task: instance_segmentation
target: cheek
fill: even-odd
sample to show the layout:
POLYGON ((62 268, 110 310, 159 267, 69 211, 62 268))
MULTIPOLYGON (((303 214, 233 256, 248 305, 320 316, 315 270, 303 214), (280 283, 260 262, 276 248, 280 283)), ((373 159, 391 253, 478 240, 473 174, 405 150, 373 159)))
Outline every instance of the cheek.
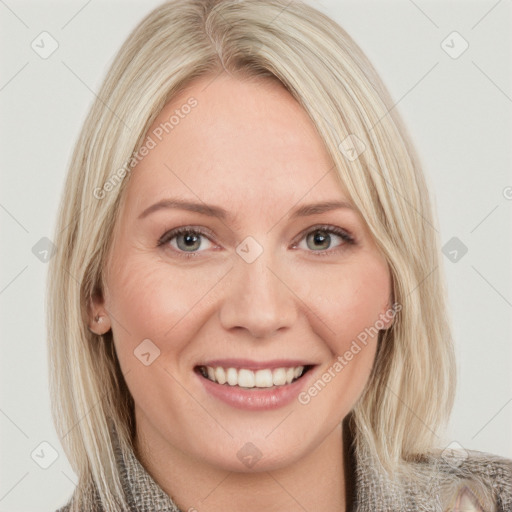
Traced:
POLYGON ((375 256, 367 257, 362 257, 346 265, 341 265, 328 272, 318 273, 314 278, 317 293, 311 295, 315 310, 319 312, 333 332, 328 338, 337 340, 342 344, 348 342, 360 332, 377 324, 382 328, 382 322, 378 322, 380 315, 386 312, 390 305, 391 280, 387 264, 384 260, 375 256))
POLYGON ((216 283, 220 282, 226 270, 210 268, 206 271, 198 267, 194 269, 173 268, 170 264, 162 259, 149 258, 145 253, 131 255, 110 273, 106 295, 106 306, 112 317, 112 327, 119 357, 129 363, 136 347, 145 339, 153 340, 162 351, 162 355, 180 352, 194 335, 195 326, 200 324, 199 320, 191 322, 191 311, 198 315, 202 312, 202 304, 216 283), (186 326, 187 336, 183 336, 183 330, 186 326))
POLYGON ((115 329, 122 336, 134 337, 134 342, 142 335, 148 338, 151 331, 157 324, 156 319, 161 317, 161 312, 167 310, 167 305, 164 301, 172 294, 172 287, 170 282, 168 287, 162 280, 162 275, 154 265, 145 265, 143 261, 133 257, 123 262, 122 266, 116 267, 116 271, 112 274, 108 284, 107 307, 111 313, 115 329), (168 291, 167 296, 162 296, 162 291, 166 287, 168 291))
POLYGON ((338 421, 354 407, 370 376, 377 348, 379 330, 382 326, 381 314, 385 313, 388 306, 391 287, 391 278, 385 261, 374 258, 362 258, 355 263, 339 267, 334 271, 329 273, 328 279, 319 273, 315 281, 318 294, 312 294, 310 306, 321 316, 323 325, 328 325, 329 329, 318 327, 318 331, 332 355, 319 371, 317 378, 304 393, 301 398, 303 404, 316 403, 326 414, 332 414, 334 403, 338 421))

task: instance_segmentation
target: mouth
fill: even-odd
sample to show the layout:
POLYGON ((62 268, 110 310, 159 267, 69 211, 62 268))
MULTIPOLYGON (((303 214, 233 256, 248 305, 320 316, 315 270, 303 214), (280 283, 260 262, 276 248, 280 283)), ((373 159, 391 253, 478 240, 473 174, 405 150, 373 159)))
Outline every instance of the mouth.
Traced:
POLYGON ((314 365, 285 366, 273 368, 262 368, 255 370, 243 367, 239 368, 227 366, 220 366, 198 365, 193 370, 202 377, 214 383, 228 387, 234 387, 245 390, 255 390, 280 388, 291 384, 299 380, 312 369, 314 365))

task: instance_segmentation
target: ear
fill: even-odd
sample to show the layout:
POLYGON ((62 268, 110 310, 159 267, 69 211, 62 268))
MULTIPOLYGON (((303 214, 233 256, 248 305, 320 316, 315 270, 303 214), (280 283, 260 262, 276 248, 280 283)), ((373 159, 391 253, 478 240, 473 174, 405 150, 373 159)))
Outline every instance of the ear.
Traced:
POLYGON ((380 313, 379 318, 380 322, 382 326, 382 330, 386 330, 390 328, 394 323, 394 319, 397 313, 401 309, 401 305, 393 300, 391 297, 385 307, 383 307, 380 313))
POLYGON ((98 335, 102 335, 108 332, 111 328, 111 320, 104 304, 103 294, 98 290, 93 293, 89 300, 88 309, 88 327, 91 332, 98 335))

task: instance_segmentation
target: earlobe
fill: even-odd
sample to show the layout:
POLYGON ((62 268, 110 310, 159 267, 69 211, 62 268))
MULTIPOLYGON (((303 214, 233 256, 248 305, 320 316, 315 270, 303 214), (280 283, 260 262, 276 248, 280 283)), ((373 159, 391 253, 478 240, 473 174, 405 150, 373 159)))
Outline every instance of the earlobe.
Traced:
POLYGON ((105 314, 95 314, 92 324, 88 326, 89 331, 93 333, 93 334, 102 335, 108 332, 111 328, 110 318, 105 314))
POLYGON ((89 302, 89 314, 88 312, 89 323, 88 328, 93 334, 102 335, 108 332, 111 328, 111 323, 110 318, 104 305, 103 299, 100 293, 95 293, 91 298, 89 302))
POLYGON ((383 325, 383 330, 387 330, 393 326, 396 314, 400 309, 398 304, 392 301, 390 301, 387 305, 385 309, 383 310, 379 316, 380 320, 383 325))

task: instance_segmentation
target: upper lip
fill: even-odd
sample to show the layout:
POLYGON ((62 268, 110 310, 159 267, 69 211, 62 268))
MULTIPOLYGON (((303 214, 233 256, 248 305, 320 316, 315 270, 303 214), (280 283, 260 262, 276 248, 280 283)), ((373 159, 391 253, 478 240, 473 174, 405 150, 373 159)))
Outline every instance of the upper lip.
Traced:
POLYGON ((312 366, 315 364, 305 360, 293 359, 277 359, 266 361, 256 361, 247 359, 233 358, 221 359, 209 360, 198 364, 195 366, 204 366, 230 368, 255 370, 293 367, 304 366, 312 366))

